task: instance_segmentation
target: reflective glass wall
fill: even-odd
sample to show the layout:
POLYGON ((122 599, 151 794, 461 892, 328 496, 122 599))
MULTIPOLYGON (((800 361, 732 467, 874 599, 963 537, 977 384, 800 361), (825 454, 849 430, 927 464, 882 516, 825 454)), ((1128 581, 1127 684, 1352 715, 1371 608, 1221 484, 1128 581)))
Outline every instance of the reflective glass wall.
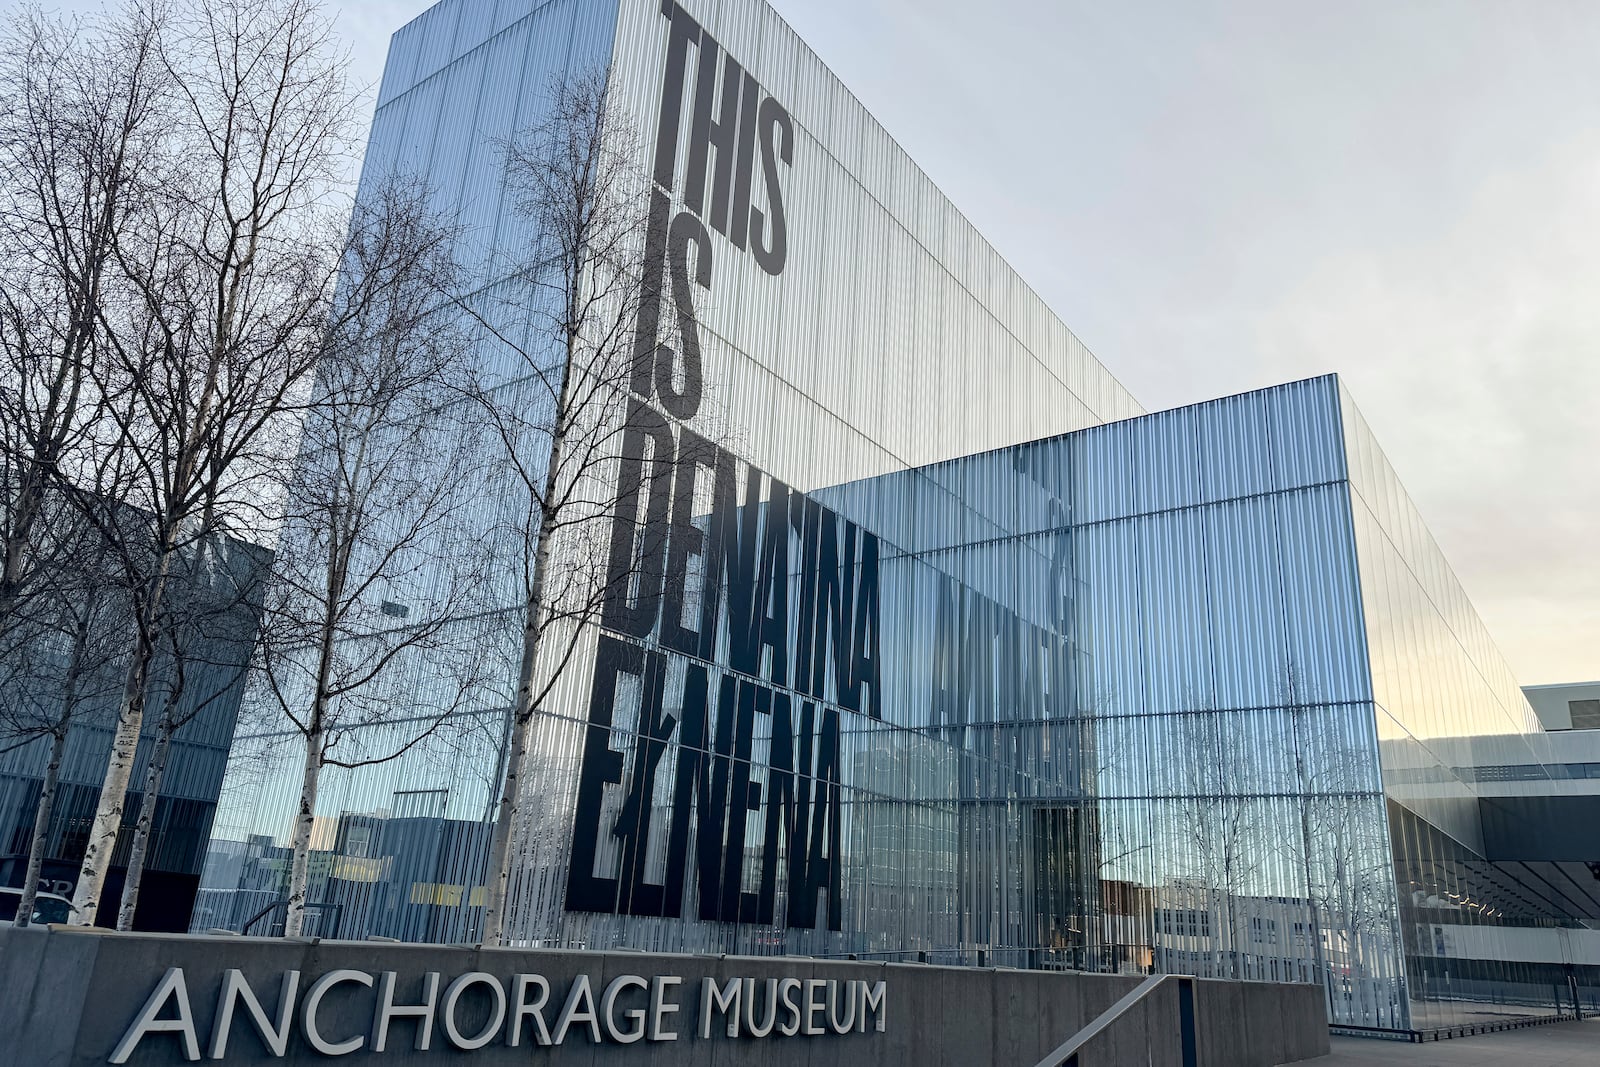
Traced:
POLYGON ((1403 1027, 1405 1006, 1364 640, 1335 381, 1318 379, 1085 431, 1076 482, 1083 497, 1072 531, 1078 629, 1085 652, 1077 683, 1082 706, 1094 722, 1107 955, 1113 960, 1217 977, 1321 982, 1335 1023, 1403 1027))
MULTIPOLYGON (((540 751, 574 751, 537 781, 516 911, 529 942, 933 959, 1323 983, 1335 1022, 1404 1029, 1408 1012, 1335 380, 1329 377, 816 491, 778 505, 772 481, 758 478, 735 518, 783 565, 753 596, 757 614, 785 616, 774 647, 741 652, 731 626, 717 621, 711 641, 687 653, 654 612, 644 632, 604 634, 586 718, 541 717, 540 751)), ((701 577, 720 618, 741 617, 719 577, 701 577)), ((710 538, 721 520, 699 515, 710 538)))
POLYGON ((1578 914, 1551 904, 1548 887, 1523 885, 1515 865, 1500 868, 1486 860, 1475 767, 1515 764, 1549 782, 1552 776, 1539 757, 1544 748, 1531 739, 1543 730, 1498 650, 1352 400, 1345 394, 1341 403, 1350 464, 1350 489, 1384 782, 1391 804, 1391 835, 1415 1029, 1491 1021, 1498 1016, 1552 1013, 1568 999, 1565 968, 1535 949, 1558 928, 1579 926, 1578 914))
MULTIPOLYGON (((403 653, 383 677, 389 707, 344 731, 320 782, 312 841, 307 932, 327 936, 382 936, 443 942, 471 939, 481 920, 483 874, 494 800, 498 797, 521 632, 519 583, 510 556, 484 576, 477 612, 443 629, 434 647, 471 651, 479 683, 465 698, 449 677, 462 667, 416 648, 403 653), (442 727, 418 738, 448 708, 442 727)), ((439 214, 456 226, 454 255, 476 317, 463 328, 530 346, 527 326, 534 309, 515 305, 510 277, 526 260, 531 235, 504 177, 505 143, 547 117, 551 85, 559 76, 605 68, 613 51, 617 4, 595 0, 444 0, 399 30, 392 39, 366 151, 358 197, 371 198, 391 177, 423 186, 439 214)), ((245 700, 190 928, 281 929, 287 884, 292 823, 300 788, 304 742, 264 691, 245 700)), ((514 520, 515 501, 492 470, 456 491, 476 500, 476 512, 450 526, 466 541, 484 542, 514 520)), ((372 595, 418 623, 417 605, 438 601, 429 591, 439 569, 419 565, 403 583, 379 582, 372 595)), ((509 372, 521 363, 487 340, 476 350, 487 380, 501 379, 500 394, 533 399, 539 392, 509 372)))
MULTIPOLYGON (((250 650, 255 646, 262 582, 271 554, 256 546, 224 537, 197 544, 176 562, 183 604, 172 645, 157 650, 145 695, 147 714, 134 759, 120 837, 112 853, 100 919, 114 924, 136 827, 164 719, 176 724, 159 781, 134 930, 184 931, 194 904, 241 702, 250 650)), ((126 593, 109 576, 97 590, 69 600, 10 632, 0 680, 8 725, 35 727, 20 740, 8 736, 0 754, 0 886, 21 886, 26 876, 38 809, 52 753, 52 740, 41 728, 56 721, 64 701, 72 701, 70 730, 63 738, 50 826, 44 840, 39 890, 71 899, 99 798, 127 668, 125 633, 135 615, 126 593)), ((122 521, 143 522, 144 514, 130 511, 122 521)))
MULTIPOLYGON (((394 37, 363 171, 363 196, 395 173, 424 180, 438 207, 461 224, 457 247, 477 312, 517 341, 529 309, 512 306, 510 276, 530 238, 503 181, 503 141, 539 122, 553 78, 611 66, 614 101, 641 136, 642 165, 673 215, 695 223, 690 298, 674 310, 693 319, 700 340, 699 405, 692 412, 646 396, 680 442, 691 432, 715 443, 738 469, 732 504, 765 538, 769 514, 793 506, 797 621, 806 575, 855 568, 823 586, 858 596, 870 525, 916 524, 869 493, 833 489, 894 473, 953 456, 1138 413, 1135 403, 767 6, 756 1, 679 7, 641 0, 445 0, 394 37), (854 552, 854 564, 827 564, 824 554, 854 552)), ((448 939, 471 936, 481 898, 483 822, 500 770, 520 622, 510 565, 486 583, 490 609, 467 623, 500 671, 439 733, 403 750, 406 725, 439 710, 438 665, 410 656, 393 670, 395 714, 388 725, 347 730, 341 765, 327 768, 317 806, 311 897, 328 907, 311 919, 326 932, 448 939)), ((887 767, 905 780, 881 800, 901 828, 860 815, 849 830, 824 823, 815 871, 842 869, 845 838, 912 841, 915 853, 870 866, 889 888, 851 906, 875 910, 882 925, 901 920, 908 901, 960 929, 951 842, 992 838, 992 828, 962 828, 935 777, 954 775, 921 735, 888 727, 889 682, 838 698, 838 675, 856 670, 853 660, 806 684, 804 696, 831 695, 835 710, 790 708, 792 762, 799 763, 807 714, 813 750, 826 732, 833 766, 887 767), (858 720, 851 705, 861 699, 877 709, 858 720)), ((282 894, 301 743, 259 699, 230 771, 195 926, 240 926, 282 894)), ((527 938, 539 940, 554 911, 579 924, 565 908, 574 805, 598 676, 615 664, 600 632, 583 635, 571 668, 540 710, 518 888, 527 938)), ((753 751, 769 754, 772 710, 750 689, 753 751)), ((474 488, 486 532, 500 519, 505 495, 490 481, 474 488)), ((677 524, 711 533, 712 505, 691 493, 677 524)), ((817 652, 789 647, 787 673, 816 669, 817 652)), ((882 598, 898 595, 885 541, 882 550, 882 598)), ((618 675, 619 730, 637 683, 618 675)), ((712 740, 725 676, 710 673, 712 740)), ((833 657, 841 605, 817 638, 833 657)), ((486 340, 479 357, 493 372, 504 354, 486 340)), ((679 592, 677 610, 693 612, 700 590, 679 592)), ((677 659, 666 674, 680 688, 689 664, 677 659)), ((856 657, 853 608, 842 657, 856 657)), ((935 487, 941 506, 979 513, 935 487)), ((807 775, 832 774, 812 750, 807 775)), ((730 653, 722 646, 700 660, 728 665, 730 653)), ((537 394, 508 377, 503 395, 537 394)), ((664 641, 658 627, 642 644, 654 652, 664 641)), ((880 640, 863 621, 862 642, 880 640)))

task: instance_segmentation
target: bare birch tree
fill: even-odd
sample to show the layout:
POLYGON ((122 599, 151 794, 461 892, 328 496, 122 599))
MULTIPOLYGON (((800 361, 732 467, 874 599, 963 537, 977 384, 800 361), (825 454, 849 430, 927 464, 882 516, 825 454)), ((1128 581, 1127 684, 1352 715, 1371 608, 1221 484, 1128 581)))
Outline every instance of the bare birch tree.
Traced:
POLYGON ((280 709, 304 740, 301 785, 294 821, 285 935, 297 936, 304 927, 317 792, 325 766, 352 768, 396 760, 448 723, 476 696, 487 558, 474 528, 482 507, 478 412, 467 395, 464 346, 449 299, 453 282, 448 256, 451 232, 428 217, 424 191, 394 183, 382 187, 358 209, 344 272, 340 324, 330 333, 310 408, 268 601, 265 679, 280 709), (419 675, 432 690, 418 695, 419 675))
POLYGON ((134 579, 129 659, 110 754, 74 897, 78 922, 93 923, 119 828, 143 723, 151 665, 163 641, 164 600, 180 553, 209 537, 262 531, 281 471, 291 463, 295 413, 320 350, 341 238, 322 206, 336 171, 352 108, 327 22, 309 0, 193 0, 173 15, 159 37, 159 56, 177 101, 161 142, 161 160, 139 185, 140 207, 114 234, 114 251, 128 299, 103 315, 114 359, 97 384, 112 397, 118 449, 133 480, 125 498, 148 519, 136 536, 149 545, 149 566, 134 579))
POLYGON ((268 551, 233 539, 213 538, 194 543, 180 561, 164 605, 165 618, 161 627, 165 645, 155 670, 154 690, 162 700, 146 767, 139 811, 133 827, 117 921, 118 930, 132 930, 142 881, 154 834, 155 817, 176 734, 217 702, 237 693, 243 686, 257 642, 263 578, 268 551))
POLYGON ((504 450, 511 554, 521 562, 519 663, 487 871, 482 941, 495 944, 503 938, 513 835, 521 816, 521 795, 534 717, 573 659, 588 624, 596 620, 608 590, 607 551, 616 502, 614 480, 628 418, 636 326, 648 293, 643 279, 649 200, 636 127, 608 96, 608 71, 581 73, 551 86, 548 117, 506 147, 507 186, 535 236, 513 276, 523 308, 512 329, 495 313, 474 313, 484 332, 508 354, 508 384, 480 387, 478 397, 504 450))
POLYGON ((40 578, 54 588, 61 569, 83 561, 80 525, 53 504, 83 466, 96 464, 106 431, 106 402, 93 369, 104 360, 103 303, 116 280, 115 239, 138 205, 137 191, 152 158, 169 82, 157 55, 157 23, 137 8, 96 24, 65 23, 27 6, 11 16, 0 30, 0 631, 5 630, 40 578))
POLYGON ((1375 965, 1399 939, 1394 929, 1397 918, 1389 892, 1393 858, 1385 837, 1385 803, 1369 720, 1343 706, 1325 703, 1292 664, 1281 687, 1289 716, 1299 812, 1299 837, 1284 842, 1286 852, 1302 870, 1310 921, 1307 931, 1318 983, 1326 987, 1331 1018, 1370 1018, 1391 1008, 1378 994, 1377 984, 1389 978, 1375 965), (1335 992, 1341 970, 1351 984, 1340 994, 1335 992))

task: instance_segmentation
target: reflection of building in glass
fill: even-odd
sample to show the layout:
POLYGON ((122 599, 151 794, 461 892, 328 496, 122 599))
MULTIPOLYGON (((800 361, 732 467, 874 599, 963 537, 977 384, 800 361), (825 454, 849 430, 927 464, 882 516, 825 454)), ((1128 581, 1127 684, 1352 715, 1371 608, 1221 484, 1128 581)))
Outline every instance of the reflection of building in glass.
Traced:
MULTIPOLYGON (((313 884, 320 886, 319 905, 310 921, 314 935, 328 937, 351 935, 389 937, 407 941, 450 942, 468 936, 481 916, 487 824, 481 821, 344 813, 314 836, 311 865, 313 884)), ((229 929, 258 934, 282 933, 284 915, 279 904, 287 889, 290 850, 265 835, 253 835, 245 843, 215 841, 208 857, 207 880, 196 903, 193 924, 196 929, 229 929)))
MULTIPOLYGON (((504 279, 501 256, 525 237, 505 202, 494 144, 535 121, 551 75, 610 64, 614 96, 643 126, 657 203, 680 238, 646 268, 682 274, 665 297, 699 335, 699 362, 682 362, 641 322, 639 351, 659 362, 637 391, 650 416, 617 479, 635 514, 616 528, 620 559, 644 558, 534 721, 510 917, 513 937, 529 944, 905 959, 1320 982, 1335 1022, 1402 1029, 1499 1011, 1554 1011, 1555 964, 1513 947, 1519 936, 1574 929, 1579 910, 1516 899, 1517 871, 1489 861, 1474 758, 1446 756, 1451 740, 1491 734, 1532 767, 1539 727, 1342 387, 1330 376, 1147 416, 760 0, 685 8, 652 0, 552 0, 507 11, 447 0, 396 34, 376 115, 366 181, 396 169, 420 171, 464 228, 459 255, 488 288, 504 279)), ((479 919, 484 854, 508 716, 488 698, 397 760, 323 778, 312 893, 340 934, 470 941, 479 919)), ((236 745, 195 926, 237 925, 281 896, 298 758, 292 739, 265 727, 236 745)), ((408 667, 396 718, 427 713, 429 666, 408 667)), ((395 726, 351 731, 353 750, 387 751, 395 726)), ((521 625, 509 597, 501 628, 521 625)))
MULTIPOLYGON (((169 712, 177 726, 159 788, 134 926, 140 930, 181 931, 188 927, 244 688, 247 665, 258 623, 260 585, 272 553, 233 538, 210 538, 188 546, 177 561, 169 587, 175 628, 152 661, 144 725, 130 782, 121 836, 113 852, 99 919, 114 925, 159 723, 169 712)), ((6 634, 0 694, 0 885, 19 886, 27 874, 29 852, 53 739, 11 731, 60 717, 64 706, 71 706, 56 794, 47 832, 40 889, 71 898, 97 805, 131 649, 135 618, 126 586, 106 560, 101 582, 50 603, 28 605, 6 634)), ((108 509, 106 524, 120 526, 131 544, 148 518, 133 508, 108 509)))

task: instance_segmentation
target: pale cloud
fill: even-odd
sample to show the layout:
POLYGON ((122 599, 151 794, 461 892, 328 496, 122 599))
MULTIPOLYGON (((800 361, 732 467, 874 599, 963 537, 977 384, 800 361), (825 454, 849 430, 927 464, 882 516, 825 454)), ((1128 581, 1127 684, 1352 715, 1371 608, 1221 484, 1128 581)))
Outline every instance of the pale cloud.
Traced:
POLYGON ((1415 239, 1318 262, 1275 307, 1257 318, 1253 354, 1263 367, 1301 372, 1338 368, 1515 670, 1529 683, 1592 677, 1600 671, 1600 565, 1596 561, 1596 531, 1600 529, 1600 447, 1594 427, 1600 402, 1600 269, 1592 238, 1600 229, 1600 137, 1588 135, 1486 180, 1456 224, 1433 239, 1415 239))

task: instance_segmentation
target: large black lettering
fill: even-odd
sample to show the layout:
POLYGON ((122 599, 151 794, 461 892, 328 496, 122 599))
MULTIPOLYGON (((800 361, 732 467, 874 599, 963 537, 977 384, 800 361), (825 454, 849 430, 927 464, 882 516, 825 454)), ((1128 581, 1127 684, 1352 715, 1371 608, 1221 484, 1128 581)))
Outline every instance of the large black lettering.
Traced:
POLYGON ((748 681, 740 681, 731 758, 725 761, 728 774, 726 840, 723 853, 724 862, 718 915, 725 921, 738 921, 741 912, 742 880, 749 810, 759 809, 760 791, 750 780, 754 719, 758 703, 763 711, 770 712, 771 691, 748 681))
POLYGON ((668 28, 645 249, 629 386, 634 394, 624 431, 594 680, 580 772, 567 900, 568 909, 682 918, 690 885, 695 886, 699 919, 815 927, 820 892, 830 929, 840 929, 840 704, 880 715, 878 541, 839 516, 676 423, 694 419, 702 406, 704 361, 694 298, 713 284, 711 228, 752 254, 769 275, 781 273, 788 253, 781 171, 792 162, 796 134, 789 113, 675 1, 662 0, 668 28), (672 776, 663 882, 647 880, 646 861, 661 774, 672 776), (610 749, 620 677, 637 678, 640 710, 626 752, 610 749), (771 722, 763 784, 753 776, 758 718, 771 722), (679 667, 670 655, 684 656, 682 702, 673 715, 665 689, 679 667), (612 787, 620 787, 621 804, 607 835, 600 827, 612 787), (603 847, 615 845, 615 871, 596 875, 603 847), (759 864, 752 892, 745 891, 745 865, 752 850, 759 864), (779 871, 788 874, 786 914, 778 918, 779 871), (756 679, 793 687, 814 699, 799 700, 756 679), (683 211, 673 214, 681 150, 683 211), (710 476, 710 514, 695 515, 710 476), (656 634, 661 651, 639 646, 656 634), (672 326, 663 328, 670 289, 672 326), (714 662, 729 668, 712 682, 714 662), (753 189, 759 169, 765 199, 753 189))
POLYGON ((670 191, 673 187, 681 116, 688 45, 697 43, 701 37, 701 28, 681 6, 671 2, 663 4, 662 12, 671 19, 656 140, 654 180, 662 188, 670 191))
POLYGON ((794 662, 793 685, 800 693, 811 693, 813 653, 815 633, 818 569, 818 531, 822 506, 799 492, 790 497, 789 519, 791 532, 798 535, 800 547, 797 630, 794 636, 794 662))
POLYGON ((842 929, 842 870, 840 862, 839 778, 840 730, 838 709, 824 705, 814 775, 809 849, 806 867, 806 887, 802 897, 800 913, 806 928, 814 928, 817 892, 824 895, 827 929, 834 931, 842 929))
POLYGON ((964 624, 962 639, 960 698, 969 723, 976 724, 991 721, 993 700, 993 667, 995 622, 991 601, 963 590, 964 624))
POLYGON ((876 535, 861 531, 861 556, 854 607, 848 707, 865 712, 875 719, 882 719, 881 666, 879 611, 879 542, 876 535))
POLYGON ((740 106, 736 172, 727 236, 737 249, 744 250, 746 246, 750 214, 752 179, 754 166, 756 121, 761 93, 760 86, 747 71, 743 79, 743 88, 740 106))
POLYGON ((721 679, 717 708, 710 794, 699 809, 696 827, 699 873, 699 918, 706 920, 718 920, 728 918, 723 911, 723 863, 728 816, 737 716, 736 710, 737 686, 735 677, 725 673, 721 679))
POLYGON ((701 31, 698 74, 683 193, 686 206, 704 219, 720 233, 726 234, 738 133, 738 117, 743 70, 731 55, 724 56, 720 104, 716 99, 717 68, 720 49, 710 35, 701 31), (714 148, 716 156, 709 213, 705 208, 705 192, 709 151, 714 148), (718 110, 713 119, 713 106, 718 110))
POLYGON ((678 386, 673 349, 664 343, 656 347, 655 390, 663 407, 676 418, 688 420, 699 411, 703 387, 701 352, 691 281, 709 290, 712 273, 712 255, 710 238, 700 220, 688 212, 680 212, 673 220, 668 237, 668 261, 677 316, 681 362, 682 386, 678 386), (696 249, 692 275, 689 258, 691 244, 696 249))
POLYGON ((566 905, 569 910, 613 913, 617 906, 617 879, 594 875, 605 786, 622 782, 623 756, 608 747, 619 674, 640 675, 643 666, 644 650, 603 635, 599 639, 577 792, 571 859, 568 870, 566 905))
POLYGON ((652 633, 659 615, 675 453, 674 435, 664 418, 648 406, 635 400, 629 403, 619 465, 617 506, 613 521, 601 621, 605 627, 637 638, 652 633), (648 476, 648 492, 645 513, 641 522, 638 501, 648 476))
MULTIPOLYGON (((718 867, 705 864, 710 855, 703 839, 704 824, 721 813, 713 804, 710 769, 709 693, 707 671, 703 665, 691 662, 687 665, 678 742, 672 813, 669 827, 663 907, 663 915, 680 918, 684 913, 683 898, 691 823, 697 816, 702 837, 697 855, 697 882, 702 887, 715 881, 718 867)), ((721 837, 720 826, 715 835, 719 847, 721 837)))
MULTIPOLYGON (((680 435, 673 495, 670 539, 667 553, 662 604, 661 644, 688 655, 696 655, 700 650, 702 611, 694 629, 683 625, 684 605, 689 583, 689 558, 705 556, 705 532, 694 524, 694 506, 699 468, 715 469, 718 450, 692 431, 684 429, 680 435)), ((708 577, 702 579, 700 593, 704 596, 708 582, 708 577)))
POLYGON ((932 686, 929 725, 936 728, 961 726, 965 724, 965 710, 960 691, 960 641, 959 588, 953 578, 942 576, 936 581, 935 632, 932 667, 932 686))
POLYGON ((789 695, 780 692, 773 695, 771 710, 771 739, 769 750, 761 871, 754 918, 745 920, 771 926, 775 915, 775 903, 780 850, 785 845, 792 847, 794 841, 795 795, 795 740, 789 695))
MULTIPOLYGON (((841 576, 837 516, 829 508, 819 508, 816 541, 815 586, 812 661, 808 667, 811 677, 809 693, 826 700, 830 694, 826 686, 829 665, 835 662, 843 622, 841 593, 844 583, 841 576)), ((843 679, 836 674, 834 696, 842 686, 843 679)))
POLYGON ((664 293, 663 282, 665 274, 667 240, 671 217, 671 201, 667 193, 657 189, 652 191, 651 205, 648 217, 640 289, 640 300, 636 318, 634 347, 630 381, 632 392, 648 399, 653 393, 660 338, 660 314, 664 293))
POLYGON ((793 816, 789 823, 788 860, 789 878, 786 925, 793 928, 813 928, 815 897, 810 891, 810 880, 808 872, 810 831, 813 815, 813 772, 815 748, 816 703, 808 700, 801 702, 793 785, 793 816), (806 915, 806 902, 809 898, 813 913, 806 915))
POLYGON ((770 216, 754 207, 750 208, 751 250, 763 270, 773 276, 780 274, 786 261, 786 223, 777 167, 778 160, 787 165, 791 162, 793 137, 792 121, 786 110, 771 96, 761 102, 757 121, 762 163, 762 170, 770 216))
POLYGON ((723 619, 728 636, 728 662, 734 669, 749 674, 756 673, 755 605, 758 547, 758 510, 749 503, 757 499, 763 474, 755 467, 742 465, 729 451, 719 450, 714 487, 710 545, 706 559, 701 644, 703 657, 713 657, 718 618, 723 619), (742 472, 746 481, 745 506, 739 504, 738 481, 742 472))
POLYGON ((663 692, 667 662, 661 653, 646 654, 640 709, 627 791, 612 830, 621 845, 618 912, 637 915, 661 915, 663 905, 663 887, 645 882, 645 860, 652 814, 651 806, 657 769, 677 722, 676 718, 663 711, 663 692))
POLYGON ((859 711, 859 688, 852 681, 854 638, 860 531, 853 523, 845 522, 839 568, 840 580, 838 610, 831 636, 837 702, 851 711, 859 711))
POLYGON ((783 483, 769 477, 767 498, 762 523, 763 534, 760 565, 756 585, 756 662, 750 672, 766 675, 775 685, 786 685, 788 660, 789 512, 790 489, 783 483), (763 669, 759 660, 765 654, 768 665, 763 669))

